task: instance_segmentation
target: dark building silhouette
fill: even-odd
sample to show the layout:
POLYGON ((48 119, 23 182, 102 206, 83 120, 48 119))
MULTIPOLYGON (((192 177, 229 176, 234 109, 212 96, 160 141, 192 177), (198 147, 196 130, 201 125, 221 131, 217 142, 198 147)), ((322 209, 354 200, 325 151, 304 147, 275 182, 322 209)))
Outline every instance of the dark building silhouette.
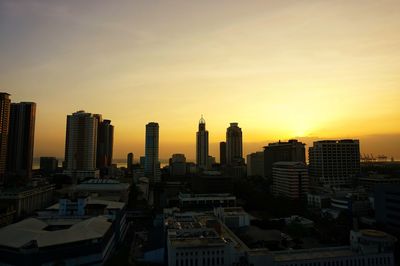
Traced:
POLYGON ((223 174, 219 172, 214 172, 212 171, 208 172, 206 171, 200 174, 192 176, 191 181, 191 188, 194 193, 233 193, 233 177, 228 175, 223 174))
POLYGON ((220 156, 220 164, 222 165, 226 165, 226 142, 220 142, 219 146, 220 156))
POLYGON ((198 132, 196 134, 196 163, 199 168, 206 169, 208 165, 208 159, 209 145, 208 132, 206 129, 206 123, 203 117, 204 116, 202 116, 199 122, 198 128, 198 132))
POLYGON ((128 153, 127 158, 127 167, 128 173, 132 174, 133 173, 133 169, 134 155, 133 153, 128 153))
POLYGON ((8 148, 7 171, 11 176, 15 175, 24 178, 31 178, 32 172, 34 141, 35 122, 36 110, 36 104, 32 102, 22 102, 20 103, 12 103, 10 110, 10 124, 9 131, 8 148))
POLYGON ((226 165, 242 164, 244 163, 243 154, 242 136, 242 132, 240 127, 238 127, 238 123, 233 122, 235 123, 230 123, 230 127, 227 128, 226 137, 226 165))
POLYGON ((52 174, 56 173, 58 166, 58 161, 56 157, 40 157, 40 169, 41 173, 46 174, 52 174))
POLYGON ((169 161, 169 165, 170 175, 174 177, 182 177, 186 175, 187 166, 186 165, 186 158, 184 154, 173 154, 169 161))
POLYGON ((359 140, 344 139, 346 140, 331 140, 317 141, 313 143, 313 147, 309 147, 309 167, 310 177, 315 181, 322 184, 331 185, 347 185, 351 184, 353 179, 360 174, 360 153, 359 140))
POLYGON ((275 143, 271 143, 264 147, 264 156, 265 176, 272 180, 272 174, 273 164, 277 162, 299 162, 306 163, 305 148, 305 144, 296 140, 290 140, 287 142, 282 142, 280 141, 275 143))
POLYGON ((0 186, 4 184, 5 180, 6 165, 7 161, 8 145, 9 125, 10 109, 10 105, 11 101, 9 98, 10 94, 6 93, 0 93, 0 186))
POLYGON ((374 187, 375 219, 380 226, 384 226, 386 231, 387 230, 392 233, 400 234, 400 185, 392 184, 379 184, 374 187))
POLYGON ((159 158, 159 124, 155 122, 151 122, 146 125, 145 146, 145 175, 149 178, 151 183, 156 183, 161 181, 161 176, 159 158))
POLYGON ((96 167, 99 169, 110 167, 112 163, 113 153, 114 126, 112 125, 110 120, 102 120, 101 115, 96 115, 98 118, 98 123, 97 144, 96 167))

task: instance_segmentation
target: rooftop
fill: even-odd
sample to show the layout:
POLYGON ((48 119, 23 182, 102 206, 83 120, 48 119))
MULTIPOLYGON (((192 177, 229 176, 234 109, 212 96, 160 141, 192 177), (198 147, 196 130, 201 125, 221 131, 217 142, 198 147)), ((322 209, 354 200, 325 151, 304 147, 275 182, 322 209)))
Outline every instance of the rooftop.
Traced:
POLYGON ((91 240, 103 237, 110 228, 112 223, 104 216, 98 216, 92 218, 80 220, 81 219, 64 219, 56 220, 55 219, 56 225, 51 222, 55 220, 48 220, 33 218, 26 219, 22 221, 0 229, 0 246, 3 246, 11 248, 21 248, 34 245, 40 248, 56 245, 58 245, 87 240, 91 240), (62 228, 58 230, 48 230, 49 226, 62 228))
POLYGON ((272 253, 275 261, 299 261, 317 259, 323 259, 337 257, 342 257, 355 256, 358 254, 350 250, 350 246, 341 246, 343 247, 332 248, 310 249, 293 250, 273 252, 272 253))

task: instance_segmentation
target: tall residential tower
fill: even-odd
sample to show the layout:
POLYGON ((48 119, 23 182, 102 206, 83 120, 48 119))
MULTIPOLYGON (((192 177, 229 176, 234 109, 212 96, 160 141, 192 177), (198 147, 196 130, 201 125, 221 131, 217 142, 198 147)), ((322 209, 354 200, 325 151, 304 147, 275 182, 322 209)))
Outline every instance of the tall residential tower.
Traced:
POLYGON ((32 102, 22 102, 20 103, 12 103, 10 110, 9 138, 8 143, 8 148, 7 171, 12 176, 18 176, 22 178, 31 178, 32 172, 34 141, 35 122, 36 112, 36 104, 32 102))
POLYGON ((86 113, 85 111, 79 111, 67 116, 66 141, 65 152, 66 174, 77 178, 94 177, 96 173, 97 137, 98 131, 98 117, 90 113, 86 113))
POLYGON ((111 124, 111 120, 103 120, 101 115, 97 115, 98 117, 98 123, 97 146, 97 152, 96 167, 99 169, 110 167, 112 163, 113 153, 114 128, 111 124))
POLYGON ((146 125, 145 146, 145 175, 149 178, 151 183, 156 183, 161 181, 160 173, 159 152, 159 127, 158 123, 151 122, 146 125))
POLYGON ((11 102, 9 98, 10 95, 7 93, 0 93, 0 186, 4 185, 5 179, 5 175, 7 159, 8 147, 9 122, 10 110, 10 104, 11 102))

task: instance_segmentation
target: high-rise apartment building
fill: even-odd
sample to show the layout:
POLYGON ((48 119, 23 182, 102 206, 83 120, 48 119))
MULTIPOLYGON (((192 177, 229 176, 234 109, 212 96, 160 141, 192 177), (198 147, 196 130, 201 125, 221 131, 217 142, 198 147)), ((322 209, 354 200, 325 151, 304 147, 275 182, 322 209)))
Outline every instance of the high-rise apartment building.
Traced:
POLYGON ((7 93, 2 92, 1 94, 0 92, 0 186, 4 185, 5 180, 5 176, 7 160, 8 146, 9 124, 10 109, 10 105, 11 101, 9 97, 10 95, 7 93))
POLYGON ((98 123, 97 146, 97 152, 96 167, 99 169, 110 167, 112 163, 113 153, 114 128, 110 120, 102 120, 101 115, 96 115, 98 118, 98 123))
POLYGON ((36 114, 36 104, 31 102, 22 102, 20 103, 12 103, 10 109, 10 121, 9 128, 7 170, 10 176, 17 176, 23 178, 30 178, 32 174, 33 153, 34 145, 35 120, 36 114))
POLYGON ((206 170, 208 163, 207 164, 208 159, 209 145, 208 132, 206 129, 206 123, 203 117, 204 116, 202 116, 199 122, 198 128, 198 132, 196 134, 196 162, 198 167, 206 170))
POLYGON ((226 137, 226 165, 243 164, 244 162, 243 156, 242 135, 242 131, 240 127, 238 127, 238 123, 234 122, 235 123, 230 123, 230 127, 227 128, 226 137))
POLYGON ((360 173, 360 153, 359 140, 344 139, 346 140, 327 140, 314 142, 313 147, 309 147, 309 173, 312 180, 321 184, 337 186, 335 185, 346 185, 351 184, 352 180, 360 173))
POLYGON ((93 177, 96 175, 96 166, 97 144, 98 122, 98 118, 94 115, 90 113, 86 113, 85 111, 79 111, 67 116, 66 138, 65 155, 66 174, 76 178, 93 177))
POLYGON ((306 163, 305 148, 305 144, 296 140, 290 140, 286 142, 279 141, 275 143, 271 143, 264 147, 264 155, 265 177, 272 179, 272 172, 273 164, 277 162, 283 162, 281 161, 290 162, 301 162, 306 163))
POLYGON ((151 122, 146 125, 145 146, 145 175, 149 178, 152 183, 160 182, 161 178, 159 158, 159 123, 151 122))
POLYGON ((226 142, 220 142, 219 146, 220 158, 220 165, 226 165, 226 142))

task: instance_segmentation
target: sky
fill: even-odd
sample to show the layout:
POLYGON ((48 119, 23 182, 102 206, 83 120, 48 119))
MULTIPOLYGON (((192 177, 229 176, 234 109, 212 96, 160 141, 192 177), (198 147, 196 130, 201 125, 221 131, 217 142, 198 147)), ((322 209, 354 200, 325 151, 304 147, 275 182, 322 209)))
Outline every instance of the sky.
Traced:
POLYGON ((310 146, 315 139, 360 138, 362 153, 386 154, 400 159, 400 1, 377 1, 373 0, 333 1, 196 0, 84 0, 59 1, 55 0, 0 0, 0 90, 11 94, 12 102, 33 101, 37 103, 35 142, 35 156, 64 156, 66 116, 78 110, 102 114, 104 118, 111 119, 115 127, 114 158, 124 158, 129 151, 138 156, 144 153, 145 124, 152 120, 160 123, 160 158, 168 158, 174 153, 185 153, 188 160, 195 157, 195 134, 200 116, 204 115, 210 135, 210 154, 218 157, 218 142, 223 141, 230 122, 238 122, 243 131, 244 154, 258 150, 269 142, 294 138, 303 139, 310 146))

